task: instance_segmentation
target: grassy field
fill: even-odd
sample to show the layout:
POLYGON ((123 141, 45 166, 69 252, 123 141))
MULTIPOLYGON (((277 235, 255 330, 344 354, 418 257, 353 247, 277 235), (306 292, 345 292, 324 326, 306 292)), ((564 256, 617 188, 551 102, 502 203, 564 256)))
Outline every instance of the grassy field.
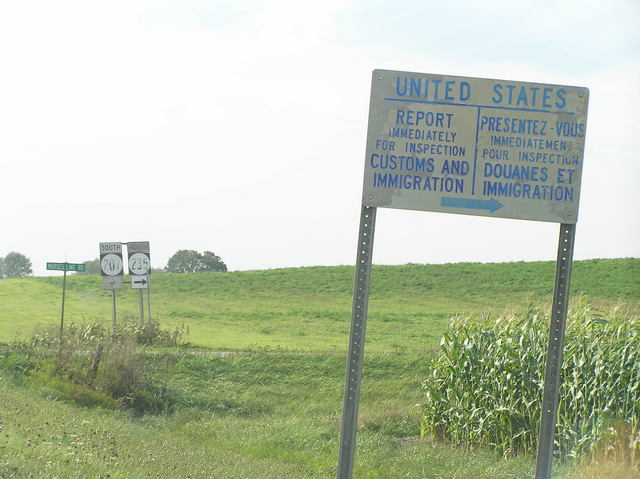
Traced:
MULTIPOLYGON (((180 409, 172 415, 148 416, 134 420, 124 413, 79 408, 23 390, 0 382, 0 415, 4 430, 0 438, 0 477, 98 477, 299 478, 331 478, 335 473, 343 375, 343 357, 336 355, 298 355, 257 352, 249 355, 225 358, 186 356, 173 365, 170 386, 183 401, 180 409)), ((473 452, 417 440, 419 408, 413 406, 419 398, 419 378, 424 374, 416 363, 395 357, 372 356, 367 365, 368 375, 362 398, 363 405, 358 438, 358 458, 354 478, 466 478, 470 477, 493 478, 527 477, 531 470, 531 459, 502 460, 487 452, 473 452)))
MULTIPOLYGON (((189 326, 191 347, 149 355, 150 372, 177 401, 173 413, 134 418, 127 412, 82 407, 62 401, 54 389, 36 385, 28 387, 8 359, 7 346, 0 348, 0 478, 102 477, 117 478, 177 477, 210 478, 332 478, 335 472, 350 313, 353 267, 320 267, 259 271, 185 275, 161 274, 153 277, 152 304, 154 317, 165 327, 189 326), (211 351, 237 351, 230 355, 211 355, 211 351)), ((490 310, 525 310, 529 303, 548 303, 553 289, 553 263, 534 263, 379 266, 374 268, 355 470, 355 478, 524 478, 533 476, 534 460, 529 455, 505 460, 485 450, 470 451, 418 438, 423 394, 420 386, 451 316, 490 310)), ((59 320, 61 278, 31 278, 0 281, 0 341, 29 337, 37 325, 56 325, 59 320)), ((640 259, 577 261, 571 289, 604 308, 623 298, 637 310, 640 299, 640 259)), ((110 294, 101 291, 99 277, 69 277, 66 321, 111 323, 110 294)), ((138 310, 137 295, 131 291, 118 292, 119 321, 135 320, 138 310)), ((557 471, 558 477, 599 477, 575 471, 573 465, 557 471)), ((608 473, 607 478, 629 478, 627 471, 608 473)))
MULTIPOLYGON (((173 328, 184 324, 189 327, 191 341, 200 345, 221 350, 240 350, 257 345, 327 351, 342 351, 346 345, 351 314, 353 267, 341 266, 298 268, 209 274, 157 274, 152 279, 152 315, 166 327, 173 328)), ((423 353, 436 347, 450 317, 457 314, 511 308, 525 310, 530 302, 551 302, 554 278, 554 262, 528 263, 377 266, 373 268, 367 339, 367 352, 385 352, 399 350, 423 353)), ((36 324, 52 325, 59 324, 62 277, 0 280, 0 341, 30 337, 36 324)), ((608 303, 623 298, 634 304, 640 302, 640 259, 580 261, 574 264, 572 294, 583 294, 595 303, 608 303)), ((100 278, 96 276, 77 276, 68 278, 65 317, 66 322, 101 322, 107 326, 111 325, 111 293, 102 291, 100 278)), ((117 309, 120 320, 133 319, 139 316, 138 293, 130 290, 117 291, 117 309)))

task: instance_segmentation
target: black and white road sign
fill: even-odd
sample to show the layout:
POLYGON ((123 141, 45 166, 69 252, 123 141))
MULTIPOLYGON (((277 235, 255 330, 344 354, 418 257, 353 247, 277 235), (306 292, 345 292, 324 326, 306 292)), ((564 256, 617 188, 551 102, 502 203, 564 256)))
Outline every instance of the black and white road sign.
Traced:
POLYGON ((129 258, 128 262, 130 275, 145 275, 149 273, 150 269, 150 259, 148 253, 133 253, 129 252, 129 258))
POLYGON ((129 275, 142 276, 150 273, 150 255, 149 242, 127 242, 129 275))
POLYGON ((123 281, 121 276, 103 276, 103 290, 109 290, 114 291, 123 289, 122 288, 123 281))
POLYGON ((150 245, 148 241, 141 242, 127 242, 127 249, 130 256, 133 253, 144 253, 149 254, 150 250, 150 245))
POLYGON ((148 289, 149 280, 147 275, 132 275, 130 276, 131 280, 131 285, 132 289, 148 289))
POLYGON ((101 274, 104 276, 120 276, 123 274, 122 243, 118 242, 112 242, 106 243, 100 243, 100 256, 101 274))

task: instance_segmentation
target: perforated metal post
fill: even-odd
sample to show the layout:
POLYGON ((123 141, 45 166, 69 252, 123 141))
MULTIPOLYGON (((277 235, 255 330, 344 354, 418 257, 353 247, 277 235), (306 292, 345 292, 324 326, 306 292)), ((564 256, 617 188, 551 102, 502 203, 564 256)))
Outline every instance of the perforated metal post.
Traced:
POLYGON ((116 299, 115 290, 112 290, 112 327, 113 333, 115 336, 116 322, 116 299))
POLYGON ((568 304, 569 290, 575 235, 575 224, 562 224, 560 230, 551 322, 550 322, 548 351, 546 363, 545 378, 536 466, 536 479, 549 479, 551 475, 554 440, 558 411, 560 380, 568 304))
POLYGON ((144 294, 142 289, 140 289, 139 292, 139 299, 140 315, 141 327, 144 327, 144 294))
POLYGON ((149 274, 147 278, 148 283, 147 286, 147 316, 149 321, 152 321, 151 310, 150 290, 151 288, 151 275, 149 274))
POLYGON ((371 269, 376 208, 362 206, 358 242, 357 259, 354 283, 354 291, 352 307, 352 318, 345 381, 339 460, 336 479, 351 479, 355 455, 356 436, 361 379, 363 359, 371 269))
POLYGON ((61 312, 60 331, 60 335, 59 356, 62 356, 63 342, 64 320, 65 302, 66 286, 67 268, 67 264, 65 261, 64 265, 63 282, 62 299, 61 312))

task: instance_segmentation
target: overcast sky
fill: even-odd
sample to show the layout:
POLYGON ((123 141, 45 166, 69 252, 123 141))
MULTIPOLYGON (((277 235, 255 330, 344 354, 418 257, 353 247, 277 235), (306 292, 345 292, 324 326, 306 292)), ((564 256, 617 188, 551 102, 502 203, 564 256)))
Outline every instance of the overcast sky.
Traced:
MULTIPOLYGON (((364 167, 371 71, 375 68, 581 86, 591 89, 575 258, 640 257, 640 4, 637 0, 479 1, 325 0, 321 2, 213 0, 27 1, 0 3, 0 257, 16 250, 31 258, 35 275, 44 274, 46 261, 79 262, 97 257, 99 241, 150 241, 152 266, 161 267, 177 249, 213 250, 233 270, 354 263, 364 167)), ((556 258, 558 224, 412 211, 379 209, 373 262, 382 264, 551 260, 556 258)))

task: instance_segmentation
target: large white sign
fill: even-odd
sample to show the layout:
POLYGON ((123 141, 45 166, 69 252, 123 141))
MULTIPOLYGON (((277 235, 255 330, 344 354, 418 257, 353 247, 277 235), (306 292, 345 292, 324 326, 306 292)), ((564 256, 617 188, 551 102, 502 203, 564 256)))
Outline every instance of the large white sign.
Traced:
POLYGON ((382 70, 373 71, 362 205, 566 223, 577 223, 589 93, 587 88, 382 70))

